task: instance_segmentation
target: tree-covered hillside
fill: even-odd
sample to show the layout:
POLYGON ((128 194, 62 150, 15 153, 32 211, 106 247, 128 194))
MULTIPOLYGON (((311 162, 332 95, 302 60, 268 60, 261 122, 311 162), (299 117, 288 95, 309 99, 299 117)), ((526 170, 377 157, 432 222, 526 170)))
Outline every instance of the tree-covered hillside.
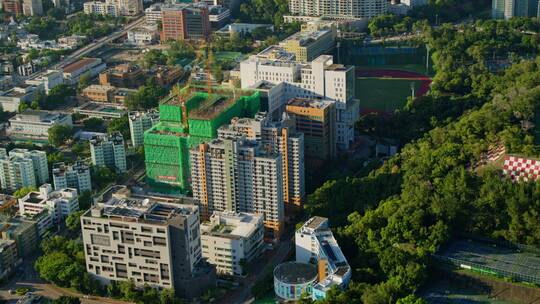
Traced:
POLYGON ((502 144, 508 153, 515 153, 533 157, 539 156, 533 124, 540 102, 540 58, 534 59, 539 50, 538 20, 530 19, 517 19, 510 22, 498 21, 487 21, 465 26, 444 25, 436 29, 426 28, 423 40, 431 46, 436 74, 430 95, 412 101, 389 121, 375 115, 363 119, 359 125, 360 131, 375 136, 393 136, 406 143, 400 153, 366 176, 329 181, 309 196, 306 209, 309 214, 328 216, 336 231, 343 249, 353 269, 353 284, 344 292, 331 294, 323 303, 392 303, 415 292, 426 280, 430 263, 430 256, 453 237, 463 233, 480 235, 533 245, 540 245, 540 183, 514 183, 501 176, 500 168, 495 165, 483 166, 480 171, 475 165, 489 149, 502 144), (500 68, 501 61, 509 68, 500 68))

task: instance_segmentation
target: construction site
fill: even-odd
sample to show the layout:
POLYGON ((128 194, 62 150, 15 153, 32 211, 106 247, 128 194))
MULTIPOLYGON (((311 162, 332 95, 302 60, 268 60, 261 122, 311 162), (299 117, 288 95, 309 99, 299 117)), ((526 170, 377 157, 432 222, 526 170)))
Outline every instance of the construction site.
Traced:
POLYGON ((147 181, 151 187, 159 187, 161 191, 167 191, 173 193, 187 193, 190 188, 190 171, 189 150, 200 143, 217 137, 217 129, 224 124, 228 124, 233 117, 253 117, 260 109, 260 97, 258 92, 236 90, 218 89, 213 90, 203 87, 190 86, 181 89, 175 88, 170 95, 162 101, 159 107, 160 117, 160 122, 144 133, 145 158, 147 181))

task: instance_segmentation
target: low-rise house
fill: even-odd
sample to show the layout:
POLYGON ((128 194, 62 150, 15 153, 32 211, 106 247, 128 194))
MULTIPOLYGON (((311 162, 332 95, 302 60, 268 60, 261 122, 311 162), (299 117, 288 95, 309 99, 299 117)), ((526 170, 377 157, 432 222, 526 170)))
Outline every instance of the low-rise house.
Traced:
POLYGON ((55 125, 63 125, 71 127, 73 126, 72 118, 70 114, 39 110, 33 110, 27 109, 22 113, 18 114, 9 120, 10 126, 8 130, 8 136, 13 139, 18 140, 28 140, 42 142, 48 142, 48 130, 55 125))

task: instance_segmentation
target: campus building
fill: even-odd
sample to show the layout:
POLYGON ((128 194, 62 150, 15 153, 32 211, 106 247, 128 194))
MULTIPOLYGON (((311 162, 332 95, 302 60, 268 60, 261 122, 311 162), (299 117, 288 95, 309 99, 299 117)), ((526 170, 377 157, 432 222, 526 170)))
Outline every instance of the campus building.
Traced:
POLYGON ((73 124, 71 115, 57 112, 28 109, 21 113, 20 113, 9 119, 10 126, 7 131, 9 139, 24 141, 48 142, 48 130, 56 125, 62 125, 72 127, 73 124))
POLYGON ((127 172, 126 155, 123 136, 118 131, 105 137, 94 137, 90 142, 90 147, 92 163, 95 166, 106 166, 120 173, 127 172))
POLYGON ((10 274, 14 272, 16 267, 22 262, 18 254, 17 245, 14 240, 6 240, 0 239, 0 279, 6 279, 10 274))
POLYGON ((187 87, 179 95, 173 94, 161 102, 159 108, 160 122, 144 133, 145 164, 146 166, 147 180, 151 186, 182 192, 189 190, 190 186, 190 168, 189 149, 197 146, 204 141, 209 141, 217 137, 217 129, 230 121, 233 117, 252 116, 260 110, 260 100, 258 92, 229 91, 223 90, 210 95, 202 92, 190 92, 191 88, 187 87))
POLYGON ((77 84, 79 80, 82 75, 87 75, 91 78, 96 76, 102 71, 106 69, 106 64, 99 58, 83 58, 68 65, 62 68, 64 80, 65 84, 77 84))
MULTIPOLYGON (((291 60, 290 53, 271 47, 258 55, 252 56, 240 64, 241 84, 242 88, 248 88, 257 89, 263 82, 273 86, 268 94, 268 106, 281 112, 289 99, 296 98, 312 98, 329 100, 335 102, 336 116, 335 131, 337 144, 343 150, 349 149, 350 145, 354 140, 354 132, 355 124, 359 117, 359 101, 354 98, 355 90, 355 82, 354 67, 338 64, 334 64, 332 56, 322 55, 308 63, 301 63, 291 60), (283 86, 278 87, 282 82, 283 86)), ((271 111, 270 115, 276 116, 271 111)))
POLYGON ((161 41, 174 40, 206 40, 210 36, 211 31, 208 8, 203 2, 202 5, 196 4, 187 4, 183 3, 169 6, 161 6, 162 16, 162 24, 161 41))
POLYGON ((331 22, 311 22, 302 25, 301 31, 298 32, 288 37, 278 44, 286 51, 294 54, 296 61, 304 62, 308 62, 332 50, 336 43, 337 31, 335 24, 331 22))
POLYGON ((191 150, 191 173, 193 196, 199 203, 203 219, 207 219, 215 211, 228 211, 254 213, 263 215, 265 227, 277 238, 283 231, 284 219, 282 156, 264 148, 260 142, 248 140, 244 138, 236 138, 234 139, 215 139, 207 143, 203 143, 191 150))
POLYGON ((344 20, 349 20, 369 18, 375 17, 386 13, 388 8, 389 1, 385 0, 322 0, 318 1, 304 0, 289 0, 289 12, 294 15, 323 17, 344 20))
POLYGON ((143 84, 144 84, 144 73, 142 69, 137 65, 127 63, 123 64, 119 64, 104 71, 99 74, 99 85, 118 87, 133 88, 137 88, 143 84))
POLYGON ((538 0, 492 0, 492 18, 497 19, 509 19, 515 17, 540 17, 540 6, 538 0))
POLYGON ((54 189, 57 190, 68 188, 72 188, 77 189, 78 192, 81 193, 92 190, 90 168, 84 162, 80 161, 76 161, 73 165, 66 165, 62 162, 53 164, 52 170, 54 189))
POLYGON ((43 5, 42 0, 23 0, 23 5, 22 10, 23 8, 23 14, 26 16, 39 16, 43 15, 43 5))
POLYGON ((107 1, 103 2, 99 1, 87 1, 89 2, 84 2, 83 6, 83 10, 85 14, 90 14, 103 15, 108 16, 115 17, 119 16, 119 10, 117 5, 111 1, 107 1))
POLYGON ((7 154, 5 148, 0 148, 0 184, 3 189, 14 191, 27 186, 35 187, 40 184, 45 183, 49 180, 49 176, 47 160, 47 156, 44 151, 21 149, 13 149, 7 154))
POLYGON ((174 289, 178 296, 191 297, 199 296, 214 285, 215 270, 202 260, 198 206, 180 204, 174 201, 152 197, 140 197, 132 195, 126 188, 111 195, 108 199, 98 202, 81 216, 82 234, 87 270, 91 275, 106 285, 112 281, 123 281, 132 280, 138 288, 147 285, 152 287, 174 289))
POLYGON ((216 266, 216 270, 219 274, 234 275, 246 275, 245 264, 260 256, 264 249, 264 232, 263 219, 261 215, 245 213, 225 212, 215 212, 208 221, 201 224, 201 234, 202 256, 207 259, 209 263, 216 266))
POLYGON ((265 113, 261 112, 256 114, 254 118, 233 118, 230 124, 222 126, 218 130, 218 138, 226 139, 244 136, 249 140, 260 141, 264 147, 270 149, 273 153, 281 155, 282 162, 283 182, 283 198, 285 203, 294 206, 301 206, 305 198, 305 178, 304 149, 304 134, 295 131, 296 129, 295 120, 284 114, 282 118, 277 121, 272 121, 265 113))
POLYGON ((19 212, 22 216, 31 218, 45 211, 48 217, 47 222, 49 223, 47 229, 56 223, 58 223, 74 212, 79 211, 78 194, 77 190, 73 188, 65 188, 54 192, 50 184, 44 184, 39 187, 39 191, 34 191, 30 192, 22 198, 18 200, 19 206, 19 212))
POLYGON ((26 257, 35 254, 39 247, 39 243, 40 239, 38 233, 36 222, 19 217, 13 217, 0 221, 0 232, 2 240, 14 240, 17 246, 18 255, 21 257, 26 257))
POLYGON ((336 155, 336 115, 335 102, 326 100, 322 100, 299 98, 294 98, 289 101, 286 107, 286 113, 294 118, 295 126, 297 132, 303 133, 304 137, 304 144, 305 154, 307 158, 323 160, 333 159, 336 155))
POLYGON ((4 11, 5 12, 16 16, 18 15, 22 15, 23 11, 22 4, 20 0, 5 0, 3 1, 2 2, 2 7, 4 11))
POLYGON ((313 286, 312 295, 313 300, 323 299, 332 286, 337 286, 342 289, 347 286, 350 280, 352 271, 348 263, 330 229, 327 218, 315 216, 308 220, 301 228, 296 231, 295 236, 296 262, 316 264, 318 267, 318 283, 313 286))
POLYGON ((129 112, 129 125, 131 137, 131 142, 133 147, 143 146, 144 142, 144 132, 159 122, 159 112, 155 110, 151 110, 144 112, 129 112))

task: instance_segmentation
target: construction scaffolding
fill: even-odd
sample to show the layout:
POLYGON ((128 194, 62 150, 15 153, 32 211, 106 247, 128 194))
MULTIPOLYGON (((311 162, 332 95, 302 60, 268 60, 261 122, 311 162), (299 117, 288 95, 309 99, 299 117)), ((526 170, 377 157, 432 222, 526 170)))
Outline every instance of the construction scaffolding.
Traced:
POLYGON ((184 193, 190 189, 190 171, 189 150, 202 142, 211 140, 217 136, 217 129, 221 126, 230 122, 233 117, 253 117, 260 109, 260 96, 258 92, 215 90, 212 94, 197 91, 196 87, 191 86, 177 91, 160 103, 160 122, 145 132, 144 137, 145 158, 147 178, 150 185, 155 186, 167 185, 180 192, 184 193))

